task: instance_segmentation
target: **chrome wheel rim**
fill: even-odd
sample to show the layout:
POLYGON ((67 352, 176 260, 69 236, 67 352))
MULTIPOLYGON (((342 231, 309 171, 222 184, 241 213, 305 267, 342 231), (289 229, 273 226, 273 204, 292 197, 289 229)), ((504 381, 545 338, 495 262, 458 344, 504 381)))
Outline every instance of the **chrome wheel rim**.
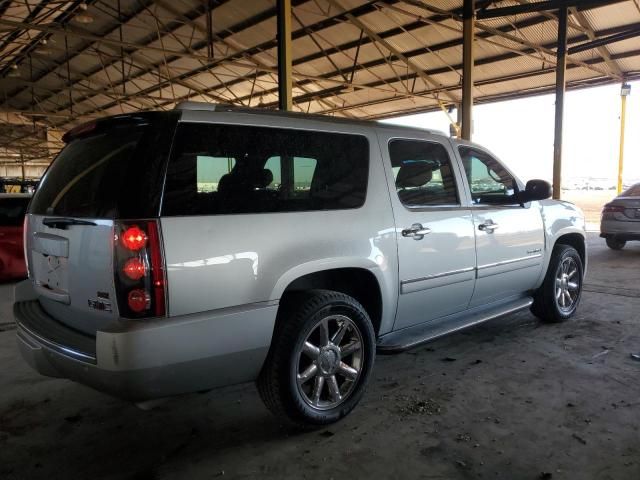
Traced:
POLYGON ((578 266, 574 258, 568 257, 563 260, 557 270, 555 286, 555 295, 558 308, 563 312, 569 312, 574 308, 578 300, 580 292, 580 278, 578 266))
POLYGON ((334 408, 348 399, 355 389, 361 374, 363 365, 363 343, 362 336, 355 322, 346 316, 342 315, 332 315, 323 318, 310 330, 299 347, 296 356, 296 382, 299 393, 308 405, 319 410, 326 410, 334 408))

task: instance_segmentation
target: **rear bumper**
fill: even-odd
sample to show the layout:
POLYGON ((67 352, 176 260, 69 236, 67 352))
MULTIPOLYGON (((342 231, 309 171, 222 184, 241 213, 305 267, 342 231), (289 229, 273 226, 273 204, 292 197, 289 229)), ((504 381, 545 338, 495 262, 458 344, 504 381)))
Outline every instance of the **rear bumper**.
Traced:
POLYGON ((250 381, 257 378, 269 348, 277 307, 272 304, 229 309, 201 314, 143 322, 115 322, 109 331, 98 331, 96 337, 87 336, 65 326, 49 316, 39 306, 37 300, 18 301, 13 307, 17 325, 17 340, 22 356, 35 370, 44 375, 67 378, 121 398, 134 401, 142 401, 250 381))
POLYGON ((625 241, 629 241, 640 240, 640 234, 620 233, 606 233, 602 232, 600 235, 601 238, 615 238, 619 240, 625 241))
POLYGON ((640 221, 623 221, 611 219, 602 220, 600 229, 601 233, 600 236, 604 238, 611 237, 615 237, 624 240, 640 240, 640 221))

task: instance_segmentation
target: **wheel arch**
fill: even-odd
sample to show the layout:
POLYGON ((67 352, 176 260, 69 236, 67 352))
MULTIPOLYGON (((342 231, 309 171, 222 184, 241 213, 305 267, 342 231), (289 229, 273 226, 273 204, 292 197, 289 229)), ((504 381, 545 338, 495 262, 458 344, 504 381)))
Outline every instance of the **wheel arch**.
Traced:
POLYGON ((559 244, 571 246, 577 250, 580 256, 581 260, 583 264, 583 268, 586 269, 587 260, 586 247, 586 241, 585 237, 580 233, 575 232, 571 233, 566 233, 559 236, 554 243, 553 247, 559 244))
POLYGON ((588 256, 586 241, 586 236, 584 230, 578 227, 570 226, 554 232, 547 227, 546 232, 546 252, 542 270, 539 277, 534 290, 536 290, 542 285, 551 261, 552 253, 556 245, 567 245, 571 246, 577 250, 583 263, 583 275, 586 275, 588 256))
POLYGON ((350 296, 357 300, 367 312, 373 325, 377 337, 379 335, 383 320, 383 309, 384 305, 383 292, 379 280, 371 269, 359 267, 341 267, 315 271, 304 274, 290 281, 283 290, 280 299, 281 304, 285 303, 289 294, 316 289, 334 290, 350 296))

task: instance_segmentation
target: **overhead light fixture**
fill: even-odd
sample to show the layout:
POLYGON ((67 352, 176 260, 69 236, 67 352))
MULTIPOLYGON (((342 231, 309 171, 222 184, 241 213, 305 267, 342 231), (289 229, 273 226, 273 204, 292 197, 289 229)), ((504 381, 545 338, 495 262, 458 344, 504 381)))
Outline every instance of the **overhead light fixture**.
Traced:
POLYGON ((39 56, 48 56, 52 54, 52 52, 50 48, 48 48, 48 42, 46 38, 44 38, 40 41, 40 45, 32 52, 35 54, 39 56))
POLYGON ((14 65, 11 65, 10 69, 6 76, 6 77, 17 78, 15 77, 20 77, 20 70, 19 72, 18 67, 16 64, 12 64, 14 65))
POLYGON ((91 24, 94 20, 93 16, 87 13, 88 6, 85 2, 79 5, 79 12, 73 17, 73 21, 77 23, 86 24, 91 24))
POLYGON ((39 56, 50 56, 52 52, 51 51, 51 50, 45 47, 39 47, 33 51, 33 53, 39 56))
POLYGON ((625 82, 625 83, 622 84, 621 89, 621 96, 626 96, 630 95, 631 91, 631 85, 625 82))

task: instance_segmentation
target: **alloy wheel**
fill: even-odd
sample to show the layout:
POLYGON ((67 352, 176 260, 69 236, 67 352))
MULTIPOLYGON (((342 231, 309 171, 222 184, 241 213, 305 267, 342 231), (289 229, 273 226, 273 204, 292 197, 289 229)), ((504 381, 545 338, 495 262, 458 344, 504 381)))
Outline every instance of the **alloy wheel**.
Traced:
POLYGON ((570 312, 575 306, 578 300, 580 293, 580 282, 578 266, 574 258, 568 257, 563 259, 557 270, 555 286, 555 295, 557 304, 559 309, 564 312, 570 312))
POLYGON ((331 315, 321 319, 309 332, 296 353, 296 381, 299 392, 306 403, 315 409, 326 410, 334 408, 345 401, 354 391, 362 371, 363 363, 363 342, 361 333, 355 322, 346 316, 342 315, 331 315))

